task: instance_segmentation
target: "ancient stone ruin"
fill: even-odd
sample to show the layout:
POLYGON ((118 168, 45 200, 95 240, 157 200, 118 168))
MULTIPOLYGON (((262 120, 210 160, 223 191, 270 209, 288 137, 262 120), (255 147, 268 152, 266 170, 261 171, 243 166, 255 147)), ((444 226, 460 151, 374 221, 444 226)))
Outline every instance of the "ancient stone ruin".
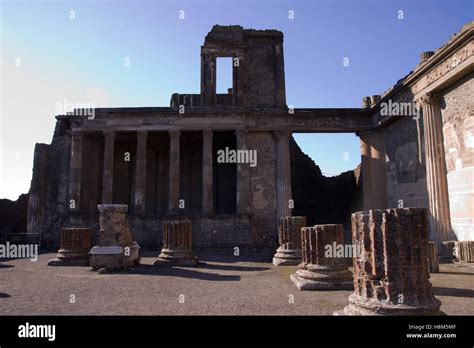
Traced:
POLYGON ((301 261, 302 257, 301 242, 301 230, 306 224, 306 218, 302 216, 291 216, 280 218, 278 229, 278 234, 279 246, 273 258, 273 263, 275 266, 294 265, 298 265, 301 261))
MULTIPOLYGON (((435 243, 441 259, 457 259, 472 265, 472 242, 474 238, 473 183, 474 167, 474 119, 472 104, 474 85, 472 66, 474 24, 468 23, 444 45, 434 52, 422 53, 418 66, 384 93, 363 98, 361 108, 292 108, 286 101, 283 33, 276 30, 255 30, 234 26, 214 26, 201 45, 201 81, 199 94, 173 94, 168 107, 94 108, 92 118, 80 110, 58 115, 52 144, 36 144, 28 208, 28 233, 40 236, 43 245, 57 248, 63 228, 71 226, 90 228, 99 241, 90 253, 91 267, 130 267, 138 261, 138 246, 132 237, 131 229, 138 243, 157 249, 163 247, 163 259, 184 248, 191 261, 191 245, 196 250, 223 250, 229 254, 236 248, 248 254, 262 254, 270 259, 278 246, 275 263, 298 261, 297 226, 278 230, 279 219, 303 215, 312 224, 345 224, 348 237, 350 212, 365 211, 355 215, 356 241, 365 243, 368 261, 355 263, 356 289, 346 313, 437 313, 438 303, 430 293, 428 265, 436 272, 435 244, 428 257, 428 240, 435 243), (308 161, 293 145, 292 134, 299 133, 355 133, 360 139, 361 164, 354 172, 335 178, 322 178, 321 173, 308 174, 308 161), (232 57, 232 86, 227 93, 216 93, 217 58, 232 57), (193 227, 175 227, 162 221, 189 220, 193 227), (235 152, 234 160, 221 160, 218 153, 225 150, 235 152), (176 230, 187 244, 176 244, 175 234, 176 230), (402 207, 421 207, 427 209, 427 216, 419 210, 402 207), (306 169, 297 175, 298 164, 306 169), (388 254, 382 254, 381 244, 387 248, 388 254), (252 151, 256 153, 255 162, 250 161, 252 151), (394 281, 393 274, 406 276, 394 281), (97 205, 101 213, 99 231, 97 205), (393 265, 394 260, 400 261, 400 269, 393 265), (317 178, 318 186, 308 188, 317 178), (127 257, 121 253, 125 250, 132 252, 127 257), (328 205, 327 210, 319 209, 321 204, 328 205), (417 272, 407 270, 405 262, 417 272)), ((300 269, 296 275, 315 276, 312 267, 326 265, 317 253, 316 244, 306 256, 308 269, 300 269)), ((323 233, 316 228, 313 233, 329 238, 333 232, 323 233)), ((339 230, 332 238, 342 243, 339 230)))
POLYGON ((353 258, 354 272, 354 292, 349 298, 350 304, 344 308, 344 315, 436 315, 441 313, 439 309, 441 304, 433 295, 427 262, 428 254, 428 222, 426 209, 420 208, 398 208, 383 210, 372 210, 354 213, 352 217, 353 242, 364 246, 364 258, 353 258))
POLYGON ((192 247, 192 221, 185 219, 180 220, 168 221, 163 221, 163 247, 159 256, 155 264, 166 264, 184 266, 196 266, 199 262, 197 257, 193 256, 192 247))
POLYGON ((301 229, 301 240, 302 256, 303 260, 295 274, 292 274, 290 278, 299 290, 352 290, 353 286, 352 275, 344 259, 339 256, 332 249, 330 255, 327 250, 332 248, 336 245, 340 246, 344 246, 344 230, 342 225, 316 225, 312 227, 305 227, 301 229))
POLYGON ((129 226, 126 213, 128 209, 127 205, 115 204, 102 204, 97 206, 100 213, 100 231, 98 244, 91 249, 89 253, 89 259, 90 265, 93 269, 98 270, 103 268, 109 270, 130 268, 139 264, 139 245, 134 241, 132 233, 129 226))

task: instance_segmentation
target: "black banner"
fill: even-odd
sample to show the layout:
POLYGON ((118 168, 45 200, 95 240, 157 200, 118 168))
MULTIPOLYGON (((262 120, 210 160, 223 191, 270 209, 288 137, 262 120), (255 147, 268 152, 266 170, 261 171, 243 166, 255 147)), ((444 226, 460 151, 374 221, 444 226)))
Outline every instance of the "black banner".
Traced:
POLYGON ((134 347, 149 344, 165 345, 186 344, 217 344, 221 345, 232 344, 286 344, 290 345, 312 343, 366 345, 400 344, 466 346, 473 347, 473 316, 411 317, 357 317, 335 316, 223 316, 219 317, 201 316, 134 316, 118 317, 96 316, 0 316, 0 348, 17 346, 92 345, 126 344, 134 347))

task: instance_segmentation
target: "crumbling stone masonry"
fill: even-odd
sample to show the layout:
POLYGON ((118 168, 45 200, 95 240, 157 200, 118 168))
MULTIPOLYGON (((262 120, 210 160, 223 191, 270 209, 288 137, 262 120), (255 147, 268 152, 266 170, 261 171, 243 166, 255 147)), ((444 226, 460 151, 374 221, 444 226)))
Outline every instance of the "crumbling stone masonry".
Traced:
POLYGON ((425 52, 414 69, 383 94, 363 98, 362 108, 289 108, 286 103, 283 33, 276 30, 255 30, 234 26, 214 26, 206 36, 201 49, 201 81, 199 94, 172 94, 169 107, 113 108, 78 109, 66 114, 58 115, 52 143, 36 145, 28 215, 28 232, 42 235, 42 246, 58 246, 61 227, 84 226, 97 233, 97 204, 127 204, 130 222, 139 244, 156 247, 162 240, 162 221, 175 218, 177 214, 192 221, 195 248, 223 249, 230 253, 235 247, 271 256, 275 252, 278 218, 299 214, 311 219, 300 202, 307 196, 298 194, 306 183, 292 180, 290 140, 294 132, 316 133, 335 132, 357 134, 361 140, 360 184, 363 210, 406 207, 423 207, 429 209, 430 240, 440 244, 447 241, 474 241, 473 183, 474 165, 474 120, 472 100, 474 93, 474 22, 467 24, 444 45, 434 52, 425 52), (247 163, 218 163, 216 153, 226 148, 233 150, 257 150, 258 163, 253 168, 247 163), (232 87, 224 95, 216 92, 217 59, 222 57, 232 57, 232 87), (130 161, 123 161, 125 153, 130 154, 130 161), (388 104, 397 107, 386 112, 388 104), (297 209, 291 211, 290 200, 297 209))
POLYGON ((441 303, 433 296, 427 263, 428 253, 428 222, 426 208, 398 208, 383 210, 372 210, 359 212, 352 214, 352 223, 353 243, 363 245, 365 254, 363 258, 354 258, 354 292, 349 298, 350 304, 344 308, 343 313, 347 315, 433 315, 442 314, 439 310, 441 303))
POLYGON ((313 227, 305 227, 301 229, 302 257, 303 259, 296 273, 291 275, 290 278, 299 290, 350 290, 353 288, 352 275, 347 266, 343 257, 338 257, 335 250, 328 254, 329 249, 339 246, 344 245, 344 229, 342 224, 330 224, 326 225, 316 225, 313 227))
POLYGON ((104 268, 109 270, 129 268, 139 264, 139 245, 133 240, 133 236, 128 223, 128 219, 126 214, 128 209, 128 205, 114 204, 102 204, 97 207, 100 213, 100 232, 98 245, 93 247, 89 253, 90 266, 94 269, 99 269, 104 268))
POLYGON ((460 241, 462 242, 457 241, 456 243, 455 241, 456 254, 456 258, 457 262, 468 265, 474 266, 474 242, 472 241, 460 241))
POLYGON ((306 224, 306 217, 300 216, 288 216, 286 217, 281 217, 279 221, 278 234, 279 246, 273 258, 273 263, 275 266, 294 265, 298 265, 301 261, 302 257, 301 244, 301 230, 306 224))
POLYGON ((180 220, 168 221, 163 221, 163 247, 158 259, 155 264, 162 264, 166 263, 171 265, 190 266, 196 266, 198 263, 198 258, 193 256, 192 247, 192 221, 185 219, 180 220))
POLYGON ((57 253, 56 258, 49 261, 47 266, 85 266, 89 265, 88 253, 91 248, 91 230, 88 228, 83 228, 73 227, 71 228, 63 228, 61 232, 61 246, 57 253))

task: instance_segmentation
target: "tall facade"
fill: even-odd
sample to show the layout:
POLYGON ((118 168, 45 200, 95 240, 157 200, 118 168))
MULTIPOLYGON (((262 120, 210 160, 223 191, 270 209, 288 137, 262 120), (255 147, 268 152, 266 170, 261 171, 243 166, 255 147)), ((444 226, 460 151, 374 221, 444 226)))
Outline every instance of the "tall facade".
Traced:
POLYGON ((57 244, 61 227, 84 226, 97 230, 97 205, 103 203, 128 204, 130 222, 137 241, 141 246, 161 244, 162 239, 161 220, 183 215, 193 221, 193 244, 199 248, 246 248, 256 251, 273 251, 277 241, 277 219, 292 214, 292 207, 299 203, 293 198, 290 164, 290 140, 293 132, 338 132, 355 133, 361 137, 361 181, 363 189, 363 208, 428 207, 430 212, 430 237, 435 240, 474 240, 474 121, 472 104, 474 59, 473 26, 471 22, 438 51, 424 54, 416 69, 385 94, 365 98, 361 108, 343 109, 291 109, 286 105, 283 34, 275 30, 250 30, 237 26, 213 26, 201 48, 201 94, 172 94, 170 107, 130 108, 96 108, 91 115, 80 109, 66 115, 58 115, 53 140, 50 145, 36 145, 28 219, 28 232, 42 234, 43 244, 57 244), (230 57, 232 61, 232 86, 225 95, 216 92, 216 60, 221 57, 230 57), (421 106, 421 114, 402 115, 392 112, 386 114, 386 104, 402 106, 402 102, 421 106), (220 150, 237 156, 222 159, 220 150), (256 154, 255 162, 250 161, 250 153, 256 154))

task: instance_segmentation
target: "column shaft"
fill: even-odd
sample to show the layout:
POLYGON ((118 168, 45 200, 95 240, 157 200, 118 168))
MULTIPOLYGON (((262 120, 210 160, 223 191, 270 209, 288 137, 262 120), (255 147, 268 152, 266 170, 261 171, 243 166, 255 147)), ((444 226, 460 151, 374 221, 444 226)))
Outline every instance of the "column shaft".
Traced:
POLYGON ((104 147, 103 175, 102 202, 104 204, 111 204, 113 200, 113 183, 114 161, 114 155, 115 135, 116 135, 115 131, 104 131, 105 142, 104 147))
POLYGON ((180 192, 180 131, 178 130, 169 130, 170 142, 170 149, 169 172, 169 197, 168 212, 177 212, 180 196, 179 198, 180 192))
POLYGON ((291 169, 290 162, 289 139, 291 135, 291 132, 281 131, 276 131, 275 135, 277 139, 277 220, 282 217, 291 216, 292 214, 289 204, 292 195, 291 188, 291 169))
POLYGON ((82 158, 83 139, 83 135, 81 132, 73 131, 72 135, 71 152, 70 164, 69 185, 69 205, 70 209, 76 211, 80 210, 81 186, 82 158))
MULTIPOLYGON (((236 196, 237 201, 236 204, 238 213, 248 213, 250 183, 249 180, 249 163, 237 163, 237 192, 236 196)), ((237 151, 242 150, 250 150, 247 148, 248 134, 247 130, 235 130, 236 138, 237 151)))
POLYGON ((442 128, 442 123, 440 106, 436 97, 431 94, 427 94, 419 99, 423 109, 423 117, 425 148, 426 172, 429 203, 430 239, 439 242, 453 239, 450 217, 449 204, 449 199, 447 185, 447 176, 442 128))
POLYGON ((135 183, 134 206, 134 213, 144 213, 146 208, 146 201, 145 197, 146 191, 146 168, 147 146, 147 131, 137 131, 137 151, 136 166, 135 183))
POLYGON ((213 155, 212 151, 213 147, 213 130, 203 130, 203 169, 203 176, 202 207, 203 213, 207 214, 211 214, 213 211, 213 155))

